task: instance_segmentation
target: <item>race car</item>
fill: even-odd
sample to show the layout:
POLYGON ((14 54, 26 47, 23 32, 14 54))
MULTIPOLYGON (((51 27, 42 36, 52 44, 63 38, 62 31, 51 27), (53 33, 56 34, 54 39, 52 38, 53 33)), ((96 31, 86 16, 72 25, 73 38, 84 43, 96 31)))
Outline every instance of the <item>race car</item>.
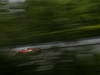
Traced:
POLYGON ((27 53, 36 53, 41 51, 41 49, 39 48, 28 48, 24 49, 18 50, 18 53, 24 54, 27 53))

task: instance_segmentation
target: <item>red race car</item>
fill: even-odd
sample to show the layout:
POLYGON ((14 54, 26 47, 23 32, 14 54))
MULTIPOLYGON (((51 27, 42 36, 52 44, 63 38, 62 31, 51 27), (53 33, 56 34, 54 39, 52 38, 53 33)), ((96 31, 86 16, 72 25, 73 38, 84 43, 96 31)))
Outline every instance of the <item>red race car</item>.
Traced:
POLYGON ((39 48, 26 48, 28 49, 23 49, 18 51, 18 53, 23 53, 21 54, 25 53, 29 53, 32 52, 33 53, 40 52, 42 50, 39 48))

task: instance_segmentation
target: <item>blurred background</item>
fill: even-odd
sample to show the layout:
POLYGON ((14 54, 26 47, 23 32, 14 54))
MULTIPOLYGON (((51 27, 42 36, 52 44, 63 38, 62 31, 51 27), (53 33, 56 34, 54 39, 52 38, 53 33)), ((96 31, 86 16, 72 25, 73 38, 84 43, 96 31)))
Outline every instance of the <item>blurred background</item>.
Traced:
POLYGON ((99 0, 73 0, 75 1, 69 0, 0 0, 0 39, 0 46, 3 46, 20 44, 35 43, 55 41, 66 41, 73 40, 95 36, 99 36, 99 27, 100 29, 99 20, 100 20, 99 15, 99 8, 100 4, 99 0))
POLYGON ((100 20, 100 1, 98 0, 0 0, 0 52, 0 74, 3 75, 9 75, 7 74, 17 75, 21 74, 28 75, 34 75, 32 74, 39 75, 56 75, 54 74, 63 75, 99 75, 100 73, 100 53, 99 49, 100 39, 100 20), (27 47, 27 46, 31 45, 30 47, 36 47, 43 48, 41 52, 34 54, 17 54, 12 52, 15 48, 13 50, 12 46, 13 47, 19 48, 19 46, 23 48, 23 45, 27 47), (37 46, 34 46, 34 44, 37 44, 37 46), (40 45, 43 44, 43 46, 40 45))

